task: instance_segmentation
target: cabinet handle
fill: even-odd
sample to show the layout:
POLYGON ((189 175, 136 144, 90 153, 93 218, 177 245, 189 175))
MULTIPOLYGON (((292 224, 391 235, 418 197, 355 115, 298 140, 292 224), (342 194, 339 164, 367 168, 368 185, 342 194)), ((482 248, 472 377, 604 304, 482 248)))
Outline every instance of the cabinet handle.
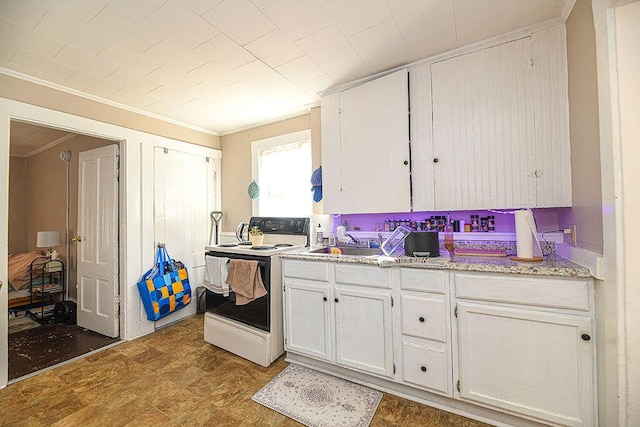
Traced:
POLYGON ((422 324, 423 323, 425 322, 425 318, 421 316, 420 318, 419 316, 419 320, 422 324))
POLYGON ((327 302, 325 301, 327 301, 327 297, 325 297, 327 296, 323 297, 323 301, 327 302))
POLYGON ((591 339, 590 335, 586 334, 582 334, 581 337, 584 341, 589 341, 591 339))
POLYGON ((438 158, 434 158, 433 161, 434 163, 438 163, 439 161, 439 159, 438 158))
POLYGON ((406 159, 403 163, 404 165, 408 165, 409 163, 406 159))
POLYGON ((426 372, 427 370, 426 366, 421 366, 421 368, 420 368, 422 372, 426 372))

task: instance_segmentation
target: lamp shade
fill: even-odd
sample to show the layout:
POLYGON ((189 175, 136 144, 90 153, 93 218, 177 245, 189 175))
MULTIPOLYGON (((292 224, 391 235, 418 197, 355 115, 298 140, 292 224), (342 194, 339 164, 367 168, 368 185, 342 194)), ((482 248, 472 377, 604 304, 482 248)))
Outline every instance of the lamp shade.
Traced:
POLYGON ((37 231, 37 240, 36 247, 45 247, 49 248, 59 246, 61 245, 60 231, 37 231))

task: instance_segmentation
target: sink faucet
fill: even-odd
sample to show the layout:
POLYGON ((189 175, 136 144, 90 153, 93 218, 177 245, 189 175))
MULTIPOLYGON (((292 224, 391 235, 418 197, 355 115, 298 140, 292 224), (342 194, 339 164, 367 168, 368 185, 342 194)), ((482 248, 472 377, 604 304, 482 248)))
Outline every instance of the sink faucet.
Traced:
POLYGON ((354 238, 351 234, 347 233, 344 235, 349 238, 353 241, 353 243, 357 245, 359 242, 358 240, 354 238))

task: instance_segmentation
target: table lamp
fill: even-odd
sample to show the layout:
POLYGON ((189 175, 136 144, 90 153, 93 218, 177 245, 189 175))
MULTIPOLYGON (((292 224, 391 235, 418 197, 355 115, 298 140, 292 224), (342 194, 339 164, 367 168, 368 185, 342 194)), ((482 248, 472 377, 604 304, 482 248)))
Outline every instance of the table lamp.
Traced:
POLYGON ((47 256, 48 258, 52 258, 51 257, 52 250, 51 252, 52 247, 61 246, 61 240, 59 231, 37 231, 37 240, 36 247, 48 247, 47 256))

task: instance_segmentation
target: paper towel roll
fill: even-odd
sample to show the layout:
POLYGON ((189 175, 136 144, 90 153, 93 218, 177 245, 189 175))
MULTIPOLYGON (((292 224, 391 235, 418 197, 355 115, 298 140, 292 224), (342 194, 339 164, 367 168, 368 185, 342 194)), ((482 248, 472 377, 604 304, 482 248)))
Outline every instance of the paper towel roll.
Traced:
POLYGON ((537 231, 532 211, 528 209, 515 211, 515 220, 516 240, 517 256, 520 258, 534 258, 534 242, 538 252, 537 256, 541 256, 542 254, 537 231))

